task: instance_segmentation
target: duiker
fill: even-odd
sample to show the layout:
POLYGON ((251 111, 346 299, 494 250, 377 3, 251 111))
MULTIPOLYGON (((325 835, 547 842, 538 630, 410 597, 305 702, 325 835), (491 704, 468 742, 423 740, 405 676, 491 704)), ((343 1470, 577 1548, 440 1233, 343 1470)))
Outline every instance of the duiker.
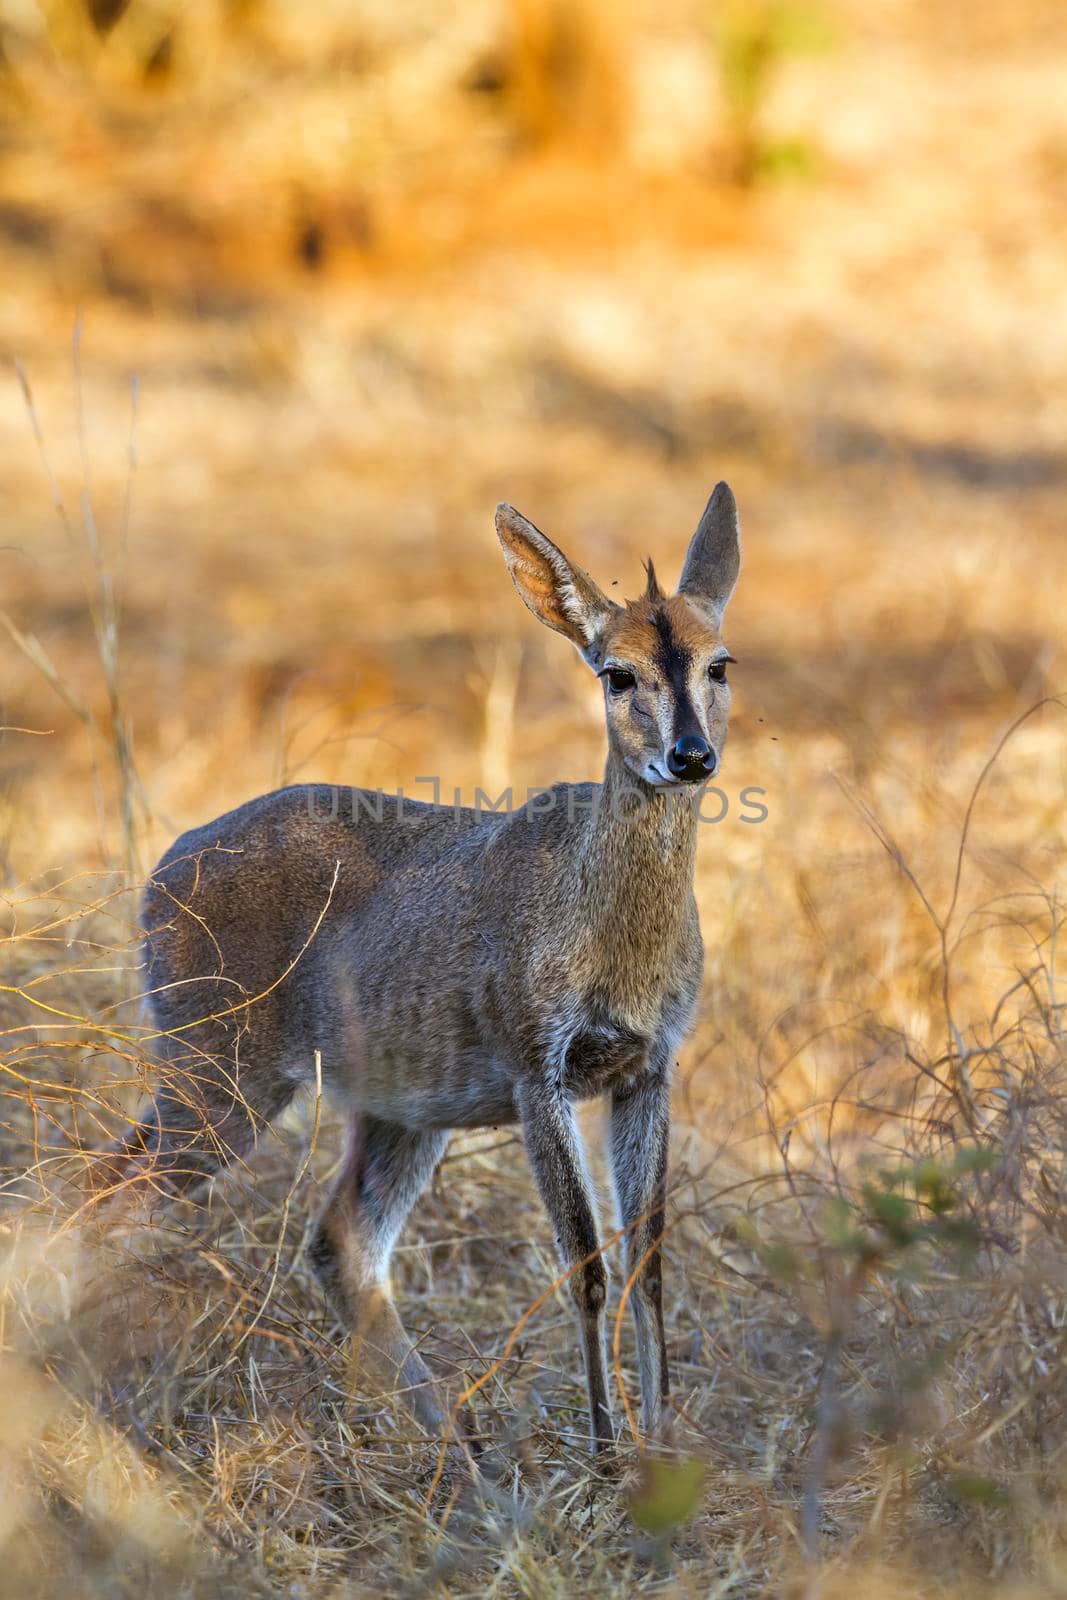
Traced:
POLYGON ((718 770, 730 701, 721 621, 739 571, 739 526, 733 493, 720 482, 690 543, 676 594, 663 593, 650 565, 642 598, 620 606, 513 507, 499 506, 495 523, 509 572, 527 608, 576 647, 603 686, 608 752, 603 784, 560 785, 510 813, 444 808, 361 791, 299 785, 263 796, 177 839, 152 876, 143 909, 151 1004, 162 1042, 164 1077, 151 1111, 125 1145, 133 1169, 181 1189, 242 1152, 317 1069, 348 1113, 347 1154, 312 1243, 312 1260, 355 1337, 366 1378, 403 1390, 427 1429, 440 1432, 446 1417, 427 1368, 404 1334, 387 1287, 390 1255, 407 1217, 443 1154, 451 1129, 517 1123, 558 1243, 578 1317, 594 1449, 613 1440, 602 1333, 608 1277, 573 1107, 581 1098, 610 1096, 610 1155, 633 1292, 644 1429, 655 1430, 668 1394, 659 1240, 663 1231, 672 1058, 692 1019, 703 963, 693 881, 699 788, 718 770))

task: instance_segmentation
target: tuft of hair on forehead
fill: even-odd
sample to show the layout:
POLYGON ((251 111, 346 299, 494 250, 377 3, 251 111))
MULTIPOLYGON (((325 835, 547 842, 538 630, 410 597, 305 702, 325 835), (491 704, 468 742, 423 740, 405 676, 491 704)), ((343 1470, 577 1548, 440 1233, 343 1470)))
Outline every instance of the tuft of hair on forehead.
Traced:
POLYGON ((646 576, 646 588, 642 598, 651 601, 656 601, 667 598, 659 583, 651 556, 644 561, 646 576))

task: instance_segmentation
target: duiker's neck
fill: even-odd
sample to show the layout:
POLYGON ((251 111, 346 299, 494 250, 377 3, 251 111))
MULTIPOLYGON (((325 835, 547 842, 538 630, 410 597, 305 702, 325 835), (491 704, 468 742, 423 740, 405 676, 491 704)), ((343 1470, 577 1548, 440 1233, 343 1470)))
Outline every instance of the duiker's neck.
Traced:
POLYGON ((582 964, 591 981, 619 994, 624 1001, 664 987, 673 967, 679 940, 687 921, 694 869, 697 822, 696 797, 691 790, 656 790, 634 778, 614 754, 609 754, 598 805, 585 816, 577 818, 574 859, 578 874, 584 953, 582 964))

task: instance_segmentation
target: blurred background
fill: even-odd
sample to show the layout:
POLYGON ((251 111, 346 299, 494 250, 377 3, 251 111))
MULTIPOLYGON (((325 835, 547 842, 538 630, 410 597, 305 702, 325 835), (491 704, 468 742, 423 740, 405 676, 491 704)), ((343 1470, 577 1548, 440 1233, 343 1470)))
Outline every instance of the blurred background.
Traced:
MULTIPOLYGON (((1046 981, 1041 1016, 1059 1018, 1053 953, 1064 886, 1064 709, 1036 709, 1010 736, 963 823, 983 767, 1012 723, 1065 685, 1067 418, 1067 14, 1059 0, 620 0, 357 0, 0 0, 0 872, 8 918, 3 1009, 15 1053, 3 1158, 12 1174, 40 1155, 41 1120, 69 1138, 81 1095, 117 1079, 128 1104, 140 1081, 88 1025, 138 984, 129 894, 174 834, 277 784, 311 778, 394 788, 431 773, 464 794, 598 776, 604 756, 600 696, 573 651, 532 622, 511 590, 491 527, 495 501, 510 499, 615 594, 640 593, 642 557, 673 577, 712 483, 726 476, 740 501, 746 566, 727 623, 736 706, 723 777, 729 813, 702 831, 697 884, 708 951, 706 1004, 679 1073, 679 1171, 779 1174, 785 1150, 820 1174, 837 1171, 833 1137, 879 1150, 949 1041, 957 1076, 933 1123, 949 1138, 994 1126, 969 1054, 1035 959, 1046 981), (745 825, 737 797, 747 785, 765 790, 766 821, 745 825)), ((808 1302, 736 1305, 707 1263, 731 1203, 699 1183, 676 1357, 714 1323, 713 1349, 758 1368, 747 1407, 696 1383, 737 1505, 704 1533, 758 1552, 729 1593, 773 1593, 796 1489, 781 1462, 802 1445, 820 1363, 800 1330, 783 1354, 769 1329, 820 1327, 808 1302), (785 1419, 776 1435, 746 1433, 772 1391, 785 1419)), ((1062 1582, 1045 1521, 1010 1522, 1001 1477, 968 1519, 928 1463, 944 1580, 1062 1582)), ((299 1517, 327 1536, 327 1511, 257 1477, 237 1512, 217 1457, 190 1467, 238 1544, 262 1489, 292 1583, 314 1584, 299 1517)), ((480 1161, 426 1212, 428 1232, 463 1228, 511 1182, 517 1239, 543 1231, 512 1152, 480 1161)), ((878 1444, 842 1474, 834 1537, 887 1521, 878 1444)), ((474 1302, 483 1345, 506 1333, 530 1250, 520 1246, 506 1303, 474 1302)), ((982 1367, 966 1383, 1011 1405, 1031 1379, 982 1367)), ((171 1411, 167 1449, 199 1451, 209 1424, 171 1411)), ((431 1324, 429 1246, 402 1285, 431 1324)), ((862 1357, 877 1367, 888 1337, 875 1313, 862 1357)), ((264 1156, 279 1206, 293 1167, 264 1156)), ((227 1259, 249 1266, 248 1211, 227 1259)), ((1055 1329, 1063 1287, 1037 1295, 1055 1329)), ((900 1502, 904 1549, 920 1512, 900 1502)))

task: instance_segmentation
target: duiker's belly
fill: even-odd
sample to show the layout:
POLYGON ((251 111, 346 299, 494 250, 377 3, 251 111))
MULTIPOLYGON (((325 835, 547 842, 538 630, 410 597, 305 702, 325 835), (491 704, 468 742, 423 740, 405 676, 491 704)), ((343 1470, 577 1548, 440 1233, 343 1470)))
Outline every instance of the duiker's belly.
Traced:
POLYGON ((352 1042, 346 1086, 354 1106, 375 1116, 410 1127, 442 1129, 499 1125, 516 1121, 513 1091, 514 1073, 506 1066, 500 1044, 499 1005, 486 984, 452 971, 439 929, 429 926, 419 947, 408 943, 405 924, 389 942, 382 935, 367 943, 348 971, 347 1033, 352 1042))
POLYGON ((473 1052, 462 1058, 407 1056, 390 1051, 373 1054, 368 1061, 362 1083, 357 1086, 357 1098, 361 1111, 411 1127, 448 1129, 488 1127, 513 1123, 516 1119, 512 1078, 499 1061, 488 1055, 473 1052))
POLYGON ((515 1122, 514 1077, 490 1041, 482 1036, 468 1002, 448 993, 434 997, 434 1004, 419 1008, 409 1003, 390 1013, 368 1005, 362 1019, 363 1054, 354 1087, 358 1106, 373 1115, 411 1127, 440 1129, 490 1126, 515 1122))

